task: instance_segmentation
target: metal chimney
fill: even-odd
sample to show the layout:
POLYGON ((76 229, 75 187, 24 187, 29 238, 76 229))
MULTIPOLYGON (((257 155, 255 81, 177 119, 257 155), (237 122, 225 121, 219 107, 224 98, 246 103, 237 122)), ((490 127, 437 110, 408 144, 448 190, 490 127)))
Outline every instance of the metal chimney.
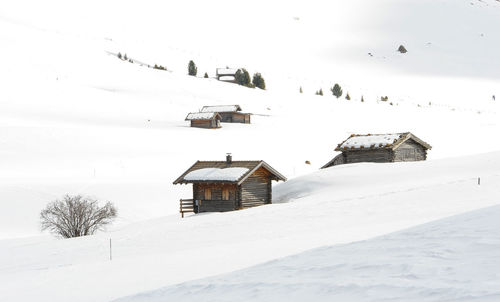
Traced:
POLYGON ((227 153, 226 158, 226 162, 227 164, 231 164, 232 162, 232 157, 231 153, 227 153))

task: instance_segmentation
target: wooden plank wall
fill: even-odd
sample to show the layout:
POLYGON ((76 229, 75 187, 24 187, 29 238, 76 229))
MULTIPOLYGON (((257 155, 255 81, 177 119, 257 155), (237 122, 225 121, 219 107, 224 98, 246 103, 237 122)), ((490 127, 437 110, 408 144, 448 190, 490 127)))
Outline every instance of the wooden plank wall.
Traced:
POLYGON ((235 112, 234 114, 233 112, 233 122, 236 123, 243 123, 250 124, 250 115, 248 114, 243 113, 239 113, 235 112))
POLYGON ((237 185, 233 184, 197 184, 196 182, 193 186, 193 199, 198 200, 199 205, 196 209, 196 213, 207 212, 220 212, 231 211, 237 209, 237 185), (223 200, 223 190, 228 190, 229 200, 223 200), (206 194, 205 190, 210 190, 210 193, 206 194), (205 199, 206 196, 210 196, 210 199, 205 199))
POLYGON ((394 152, 394 162, 409 161, 419 161, 426 160, 427 152, 425 148, 411 139, 409 139, 398 147, 394 152))
POLYGON ((221 116, 221 122, 229 122, 229 123, 233 122, 233 113, 231 112, 223 112, 218 114, 221 116))
POLYGON ((206 128, 213 128, 212 121, 213 120, 191 120, 191 127, 206 128))
POLYGON ((368 162, 392 162, 393 157, 392 150, 384 149, 379 150, 366 150, 348 151, 344 151, 345 157, 345 164, 351 163, 368 162))
POLYGON ((249 124, 250 122, 250 115, 248 114, 236 112, 224 112, 219 114, 221 117, 221 122, 232 123, 245 123, 249 124))
POLYGON ((270 185, 271 181, 269 172, 262 168, 261 168, 256 171, 241 184, 241 208, 247 208, 255 206, 263 205, 271 202, 272 198, 271 199, 270 185))

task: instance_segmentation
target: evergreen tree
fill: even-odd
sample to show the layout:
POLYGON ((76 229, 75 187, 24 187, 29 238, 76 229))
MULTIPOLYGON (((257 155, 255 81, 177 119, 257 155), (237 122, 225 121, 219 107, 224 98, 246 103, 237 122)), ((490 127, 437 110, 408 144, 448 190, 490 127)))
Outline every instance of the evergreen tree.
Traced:
POLYGON ((362 95, 361 102, 364 102, 364 97, 362 95))
POLYGON ((209 77, 207 73, 205 71, 204 78, 208 78, 209 77))
POLYGON ((302 87, 300 87, 299 92, 302 93, 303 93, 303 91, 302 87))
POLYGON ((254 86, 259 88, 265 90, 266 87, 264 78, 262 77, 260 73, 255 73, 253 76, 252 82, 254 86))
POLYGON ((345 99, 347 100, 351 100, 351 98, 349 94, 350 93, 347 93, 345 99))
POLYGON ((197 74, 197 68, 195 64, 192 60, 190 60, 188 66, 188 75, 192 76, 196 76, 197 74))
POLYGON ((334 86, 334 87, 331 88, 332 94, 338 98, 341 96, 342 96, 343 92, 341 87, 340 85, 336 83, 334 86))
POLYGON ((128 58, 126 53, 123 58, 124 60, 128 61, 128 58))
POLYGON ((250 85, 250 76, 247 70, 243 68, 242 69, 238 69, 236 73, 235 74, 235 79, 236 81, 239 85, 248 86, 250 85))
POLYGON ((119 59, 122 59, 122 54, 119 52, 117 56, 119 59))

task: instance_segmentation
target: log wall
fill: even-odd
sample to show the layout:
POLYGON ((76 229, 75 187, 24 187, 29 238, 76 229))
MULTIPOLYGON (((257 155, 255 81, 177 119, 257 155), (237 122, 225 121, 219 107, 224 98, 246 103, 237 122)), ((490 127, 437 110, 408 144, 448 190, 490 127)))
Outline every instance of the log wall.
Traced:
POLYGON ((427 152, 425 148, 411 139, 409 139, 399 146, 394 152, 394 162, 409 161, 419 161, 426 160, 427 152))
POLYGON ((250 122, 250 114, 235 112, 223 112, 218 114, 221 116, 221 122, 234 123, 245 123, 249 124, 250 122))
POLYGON ((199 184, 195 183, 193 186, 193 198, 198 205, 194 207, 196 213, 207 212, 222 212, 234 210, 238 208, 237 193, 238 189, 236 184, 199 184))
POLYGON ((392 150, 386 149, 377 149, 375 150, 367 150, 345 151, 343 152, 344 158, 346 164, 350 163, 369 162, 392 162, 393 158, 393 154, 392 150))
POLYGON ((272 202, 271 193, 271 180, 270 175, 268 171, 262 168, 261 168, 256 171, 241 184, 241 208, 247 208, 267 204, 272 202))

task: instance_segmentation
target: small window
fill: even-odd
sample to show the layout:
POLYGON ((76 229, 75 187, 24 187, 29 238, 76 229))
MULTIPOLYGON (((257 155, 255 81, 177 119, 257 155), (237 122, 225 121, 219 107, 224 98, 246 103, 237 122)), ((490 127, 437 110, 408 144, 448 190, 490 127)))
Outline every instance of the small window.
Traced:
POLYGON ((212 199, 211 194, 212 196, 211 191, 211 189, 207 188, 204 191, 204 196, 205 198, 203 199, 207 200, 211 200, 212 199))
POLYGON ((222 199, 225 200, 230 200, 229 193, 229 189, 227 188, 223 188, 222 193, 222 199))

